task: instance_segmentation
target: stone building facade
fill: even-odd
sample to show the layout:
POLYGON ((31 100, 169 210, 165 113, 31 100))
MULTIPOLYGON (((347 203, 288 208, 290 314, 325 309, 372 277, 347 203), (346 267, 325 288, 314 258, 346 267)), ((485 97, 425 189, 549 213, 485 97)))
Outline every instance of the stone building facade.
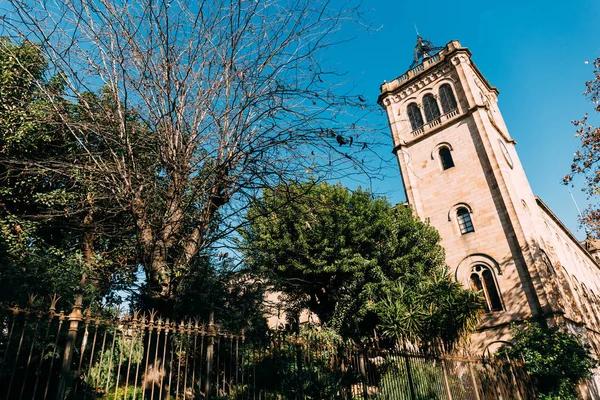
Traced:
POLYGON ((511 340, 510 324, 535 317, 566 323, 572 331, 580 333, 599 355, 600 345, 600 267, 596 257, 599 245, 589 241, 580 243, 543 202, 533 194, 515 148, 516 142, 511 138, 498 107, 498 90, 491 85, 471 60, 471 52, 457 41, 452 41, 442 48, 433 48, 419 37, 412 68, 394 80, 382 84, 378 102, 386 110, 393 140, 393 151, 397 157, 408 202, 419 217, 430 222, 440 233, 448 264, 455 278, 466 286, 483 292, 488 308, 473 339, 473 351, 492 354, 497 348, 511 340))

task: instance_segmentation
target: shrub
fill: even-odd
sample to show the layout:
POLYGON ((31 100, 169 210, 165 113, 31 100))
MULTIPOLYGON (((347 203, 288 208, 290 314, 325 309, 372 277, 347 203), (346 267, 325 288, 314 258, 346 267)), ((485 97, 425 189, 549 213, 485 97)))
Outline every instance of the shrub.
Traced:
POLYGON ((596 366, 596 362, 591 356, 589 347, 583 343, 580 337, 566 330, 564 326, 549 327, 536 323, 525 323, 527 324, 513 327, 513 347, 505 348, 500 351, 500 355, 507 355, 512 358, 523 361, 527 370, 534 382, 539 395, 539 399, 548 400, 577 400, 576 387, 581 380, 590 377, 592 369, 596 366))

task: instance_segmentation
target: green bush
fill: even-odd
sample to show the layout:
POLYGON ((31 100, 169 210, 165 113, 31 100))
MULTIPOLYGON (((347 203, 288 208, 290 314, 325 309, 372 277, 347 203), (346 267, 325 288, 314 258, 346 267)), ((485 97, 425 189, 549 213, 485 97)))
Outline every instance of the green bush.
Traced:
POLYGON ((513 347, 505 348, 500 351, 500 355, 509 357, 516 360, 523 360, 525 366, 535 384, 541 400, 577 400, 576 388, 579 382, 591 375, 591 370, 598 364, 591 356, 589 346, 582 343, 581 338, 567 331, 564 326, 547 327, 537 323, 528 323, 513 327, 513 347))

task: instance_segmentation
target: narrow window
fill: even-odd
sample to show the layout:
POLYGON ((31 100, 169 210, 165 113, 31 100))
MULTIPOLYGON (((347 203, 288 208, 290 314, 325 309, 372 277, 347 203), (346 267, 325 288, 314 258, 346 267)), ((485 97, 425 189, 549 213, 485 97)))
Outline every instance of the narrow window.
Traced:
POLYGON ((451 87, 449 84, 445 84, 440 87, 439 91, 439 95, 440 101, 444 114, 448 113, 453 110, 457 108, 457 103, 451 87))
POLYGON ((428 94, 423 97, 423 105, 427 122, 430 122, 440 117, 440 111, 436 100, 432 94, 428 94))
POLYGON ((470 213, 467 209, 463 207, 464 208, 459 208, 457 211, 457 219, 458 221, 461 234, 465 234, 470 232, 474 232, 474 229, 470 215, 470 213))
POLYGON ((454 167, 454 164, 450 150, 448 147, 442 147, 439 151, 439 156, 443 170, 446 170, 450 168, 454 167))
POLYGON ((483 294, 486 301, 486 312, 499 311, 503 310, 502 304, 499 293, 492 271, 487 266, 481 265, 477 265, 472 268, 470 279, 472 289, 483 294))
POLYGON ((407 112, 411 126, 412 130, 415 130, 419 128, 424 124, 421 112, 419 108, 416 103, 412 103, 407 106, 407 112))

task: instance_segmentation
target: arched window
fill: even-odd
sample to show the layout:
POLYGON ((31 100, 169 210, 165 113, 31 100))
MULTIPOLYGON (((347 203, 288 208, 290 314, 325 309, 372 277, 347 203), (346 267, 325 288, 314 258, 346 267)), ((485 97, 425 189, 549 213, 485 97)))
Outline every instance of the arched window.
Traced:
POLYGON ((415 130, 419 128, 424 124, 421 112, 419 108, 416 103, 412 103, 407 106, 407 112, 411 126, 412 130, 415 130))
POLYGON ((432 94, 428 94, 423 97, 423 105, 425 113, 426 121, 430 122, 440 117, 440 111, 436 100, 432 94))
POLYGON ((440 148, 439 153, 439 157, 443 170, 446 170, 455 166, 453 160, 451 153, 449 148, 444 146, 440 148))
POLYGON ((591 327, 594 325, 598 328, 598 319, 594 304, 588 293, 586 286, 582 283, 581 288, 582 288, 583 300, 582 300, 587 311, 587 314, 590 321, 591 327))
POLYGON ((445 84, 440 87, 439 91, 439 95, 440 101, 444 114, 449 112, 457 108, 457 103, 450 84, 445 84))
POLYGON ((461 233, 461 234, 465 234, 470 232, 474 232, 474 229, 469 210, 464 207, 462 207, 457 210, 457 219, 461 233))
POLYGON ((496 282, 492 272, 487 266, 479 264, 472 268, 470 277, 470 281, 472 289, 483 294, 486 301, 486 312, 500 311, 503 310, 502 304, 496 282))

